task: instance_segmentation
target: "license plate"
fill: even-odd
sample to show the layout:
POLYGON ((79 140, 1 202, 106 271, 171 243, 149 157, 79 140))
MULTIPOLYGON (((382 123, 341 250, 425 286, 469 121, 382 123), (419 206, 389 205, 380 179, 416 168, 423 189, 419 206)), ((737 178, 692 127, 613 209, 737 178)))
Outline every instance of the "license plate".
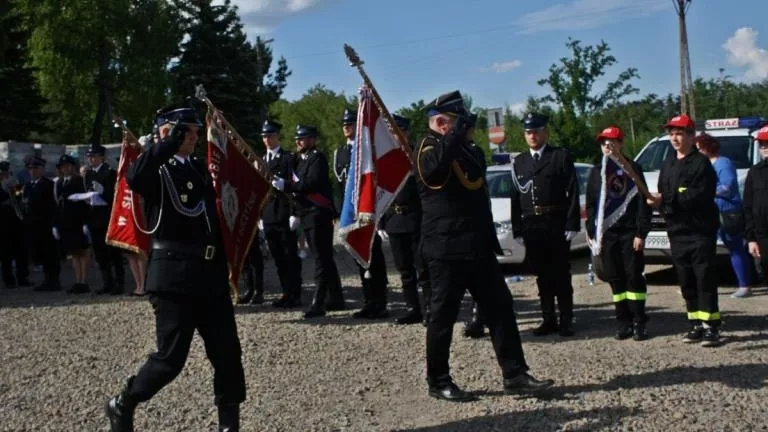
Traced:
POLYGON ((669 243, 669 239, 666 233, 661 233, 656 235, 650 234, 647 236, 645 244, 646 248, 651 249, 669 249, 670 247, 669 243))

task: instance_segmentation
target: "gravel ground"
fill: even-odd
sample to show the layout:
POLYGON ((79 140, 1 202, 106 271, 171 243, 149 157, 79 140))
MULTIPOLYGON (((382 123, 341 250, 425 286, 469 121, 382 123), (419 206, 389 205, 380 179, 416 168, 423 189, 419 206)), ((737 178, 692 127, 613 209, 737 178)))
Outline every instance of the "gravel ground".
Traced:
MULTIPOLYGON (((530 331, 539 321, 534 280, 529 277, 512 285, 527 358, 536 376, 556 379, 556 389, 541 399, 520 399, 501 394, 501 378, 489 339, 468 340, 461 337, 461 323, 455 326, 451 365, 456 383, 480 395, 480 401, 466 404, 441 403, 426 396, 423 326, 399 327, 389 321, 354 321, 350 311, 332 313, 324 319, 303 322, 300 311, 277 311, 267 305, 236 308, 249 396, 242 408, 243 431, 653 431, 737 431, 768 430, 768 377, 767 292, 759 289, 754 297, 740 301, 727 297, 734 288, 729 280, 721 290, 721 307, 725 317, 725 346, 713 350, 680 342, 685 326, 682 303, 673 273, 666 267, 648 266, 650 341, 613 341, 613 314, 608 285, 589 286, 585 280, 586 258, 577 256, 573 260, 576 295, 576 338, 533 338, 530 331)), ((154 348, 153 316, 148 301, 142 299, 0 289, 0 431, 108 431, 103 405, 154 348)), ((137 411, 137 431, 215 431, 216 415, 212 392, 212 375, 200 339, 196 337, 185 369, 175 381, 137 411)), ((345 251, 337 255, 350 308, 359 307, 360 291, 355 268, 345 251)), ((268 301, 278 296, 273 262, 266 262, 268 301)), ((393 289, 390 307, 394 314, 402 312, 402 295, 393 289)), ((308 259, 304 267, 305 288, 309 299, 312 264, 308 259)), ((390 286, 399 287, 399 280, 390 264, 390 286)))

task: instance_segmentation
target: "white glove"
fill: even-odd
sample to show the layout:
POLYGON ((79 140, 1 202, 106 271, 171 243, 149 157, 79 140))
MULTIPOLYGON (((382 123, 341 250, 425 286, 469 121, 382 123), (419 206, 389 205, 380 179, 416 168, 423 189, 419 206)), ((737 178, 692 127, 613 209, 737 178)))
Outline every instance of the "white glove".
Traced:
POLYGON ((104 193, 104 187, 99 182, 95 181, 92 182, 93 191, 101 195, 102 194, 104 193))
POLYGON ((53 227, 52 229, 52 233, 53 237, 57 240, 60 240, 60 235, 58 230, 57 227, 53 227))
POLYGON ((90 232, 87 225, 83 225, 82 227, 82 231, 84 235, 90 238, 90 232))
POLYGON ((139 144, 142 149, 147 148, 153 142, 153 138, 152 134, 148 134, 148 135, 141 136, 138 140, 139 144))
POLYGON ((378 234, 382 239, 383 240, 387 241, 389 240, 389 236, 387 232, 384 230, 378 230, 378 234))
POLYGON ((565 231, 565 239, 570 242, 578 233, 579 232, 573 231, 565 231))
POLYGON ((271 183, 274 188, 278 190, 283 191, 284 189, 285 183, 284 179, 275 176, 271 183))
POLYGON ((260 219, 258 222, 258 226, 259 230, 263 231, 264 227, 263 220, 260 219))
POLYGON ((298 228, 299 224, 299 218, 298 218, 295 216, 291 215, 289 218, 289 227, 291 231, 295 231, 298 228))

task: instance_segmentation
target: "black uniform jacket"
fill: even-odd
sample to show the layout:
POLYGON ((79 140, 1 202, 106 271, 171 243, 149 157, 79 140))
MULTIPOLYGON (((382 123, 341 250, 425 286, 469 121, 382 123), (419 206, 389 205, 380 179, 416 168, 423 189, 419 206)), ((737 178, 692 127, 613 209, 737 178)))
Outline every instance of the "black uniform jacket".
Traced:
MULTIPOLYGON (((625 213, 608 230, 622 233, 633 232, 635 237, 645 239, 651 228, 651 208, 647 205, 645 197, 638 191, 627 207, 625 213)), ((601 175, 602 163, 593 167, 589 174, 586 193, 586 232, 590 239, 596 239, 596 228, 602 182, 601 175)), ((642 169, 635 161, 629 161, 635 172, 646 185, 642 169)), ((626 185, 630 177, 624 172, 622 175, 618 175, 616 181, 626 185)))
POLYGON ((180 144, 167 139, 153 146, 139 157, 128 169, 126 179, 132 190, 142 196, 144 200, 148 229, 153 229, 160 220, 157 230, 151 235, 153 242, 173 242, 183 244, 189 252, 174 250, 151 250, 146 279, 146 291, 151 292, 167 292, 179 294, 217 295, 228 290, 228 273, 224 249, 221 240, 212 179, 208 172, 204 161, 192 157, 189 162, 183 163, 173 156, 178 152, 180 144), (203 202, 206 210, 201 214, 193 217, 180 213, 172 202, 184 209, 194 209, 203 202), (209 246, 216 248, 213 260, 206 260, 200 255, 209 246), (168 187, 162 183, 161 170, 168 173, 172 184, 168 187))
MULTIPOLYGON (((271 226, 288 228, 288 221, 292 213, 291 202, 287 196, 279 191, 273 190, 264 206, 262 213, 262 220, 265 227, 271 226)), ((294 154, 281 148, 276 153, 272 160, 267 163, 272 174, 289 182, 292 177, 294 166, 294 154)))
POLYGON ((22 203, 24 210, 25 216, 24 220, 28 230, 33 232, 38 231, 43 231, 46 236, 50 233, 56 211, 56 202, 54 196, 54 183, 50 178, 42 177, 36 183, 30 180, 23 186, 22 197, 22 203))
POLYGON ((531 190, 524 194, 520 193, 515 186, 511 188, 511 217, 514 236, 521 237, 525 231, 524 220, 539 213, 548 219, 549 230, 576 231, 581 230, 580 217, 579 188, 573 160, 568 150, 547 144, 543 150, 537 164, 528 150, 515 157, 513 161, 516 177, 520 185, 524 186, 528 181, 533 180, 531 190))
POLYGON ((337 179, 340 183, 344 184, 347 178, 349 170, 348 170, 351 159, 352 144, 346 143, 344 145, 334 150, 334 173, 337 179))
POLYGON ((85 179, 85 186, 87 191, 93 191, 93 181, 98 182, 105 189, 101 194, 101 198, 108 204, 105 206, 96 206, 90 207, 90 222, 92 226, 98 226, 105 229, 108 225, 115 192, 116 178, 116 171, 110 167, 107 163, 104 163, 98 167, 98 171, 94 170, 93 167, 89 167, 86 172, 85 179))
POLYGON ((494 227, 487 190, 485 186, 485 161, 482 151, 476 146, 467 143, 465 138, 451 131, 444 137, 434 131, 430 131, 414 152, 416 179, 422 206, 421 234, 422 238, 422 252, 427 259, 448 260, 474 260, 499 248, 494 227))
POLYGON ((303 227, 312 229, 318 223, 322 223, 333 219, 336 214, 332 200, 331 185, 329 178, 329 168, 327 160, 324 154, 314 147, 298 154, 295 160, 295 173, 298 178, 296 182, 289 181, 290 177, 286 178, 285 191, 295 195, 296 215, 301 217, 303 227))
POLYGON ((715 203, 715 197, 717 181, 717 175, 708 158, 695 150, 682 159, 677 160, 676 153, 672 154, 663 162, 658 181, 658 190, 662 196, 662 204, 660 209, 666 221, 668 234, 672 236, 702 236, 715 237, 719 226, 719 212, 715 203))
POLYGON ((54 215, 54 224, 60 231, 73 231, 78 233, 82 232, 83 225, 86 225, 88 217, 88 205, 83 201, 74 201, 67 199, 71 194, 85 193, 85 188, 83 180, 80 176, 70 176, 69 182, 65 185, 65 177, 58 178, 55 184, 55 194, 58 211, 54 215))
POLYGON ((421 226, 421 219, 422 215, 421 202, 415 177, 410 175, 402 188, 380 220, 379 224, 379 228, 384 230, 389 234, 396 234, 419 233, 421 226))
MULTIPOLYGON (((768 238, 768 160, 764 160, 751 168, 747 175, 744 188, 743 202, 746 224, 746 239, 749 241, 756 241, 768 238)), ((763 253, 768 253, 768 251, 760 251, 763 253)))

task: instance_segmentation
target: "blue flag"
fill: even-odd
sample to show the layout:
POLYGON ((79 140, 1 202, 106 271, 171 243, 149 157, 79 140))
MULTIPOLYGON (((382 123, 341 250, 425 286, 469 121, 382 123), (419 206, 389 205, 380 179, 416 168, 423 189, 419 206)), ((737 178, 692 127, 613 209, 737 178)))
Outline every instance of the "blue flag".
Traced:
POLYGON ((596 220, 596 239, 591 243, 592 254, 596 256, 600 254, 603 234, 624 215, 628 206, 638 192, 636 184, 610 155, 604 155, 601 167, 601 188, 598 205, 598 212, 596 220))

